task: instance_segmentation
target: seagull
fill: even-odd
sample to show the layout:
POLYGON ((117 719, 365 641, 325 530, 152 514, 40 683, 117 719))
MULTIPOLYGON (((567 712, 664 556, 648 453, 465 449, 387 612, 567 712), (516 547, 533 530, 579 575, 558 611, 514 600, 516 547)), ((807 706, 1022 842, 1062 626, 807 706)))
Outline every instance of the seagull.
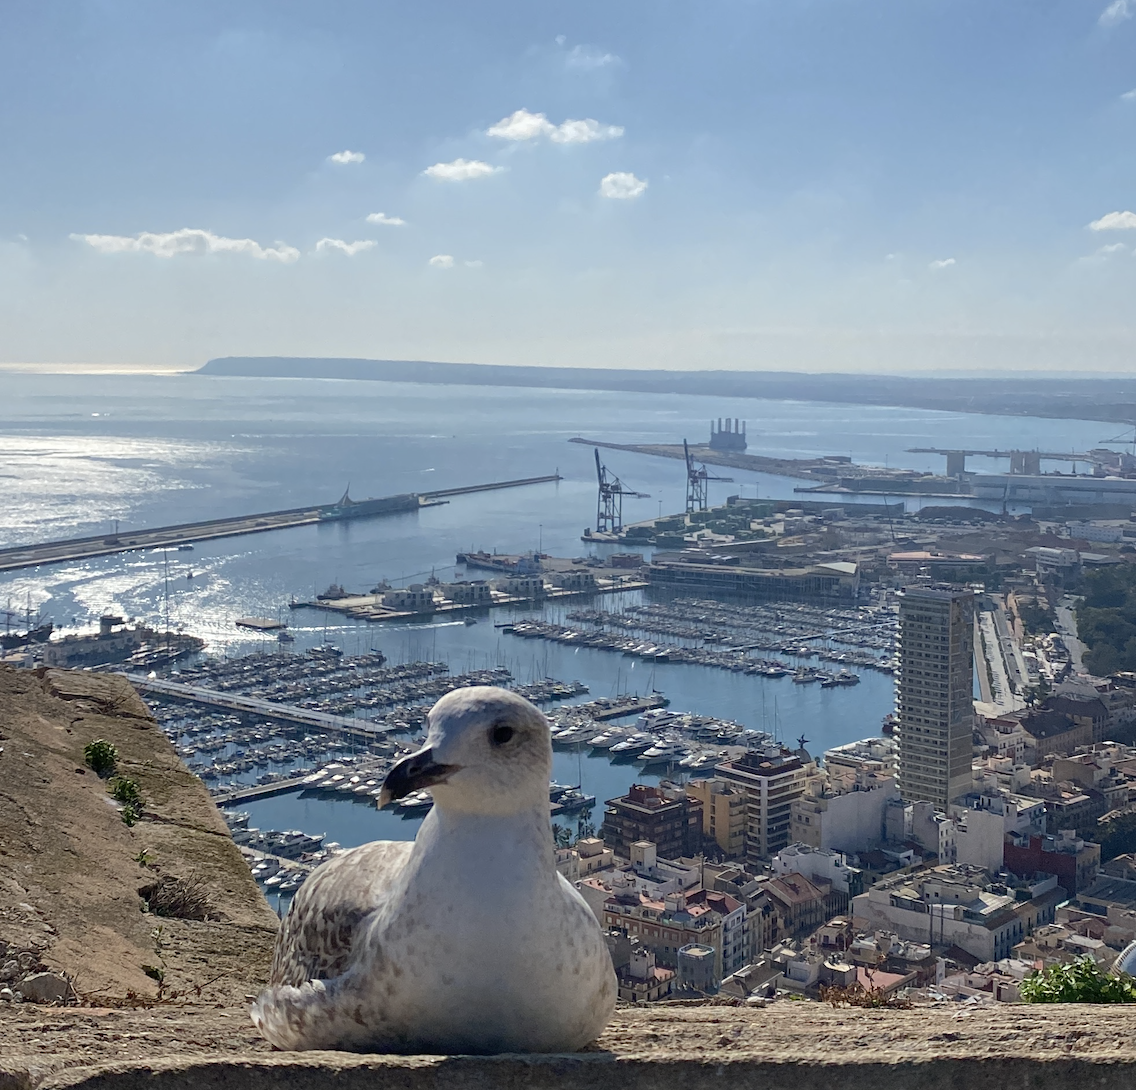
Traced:
POLYGON ((413 842, 375 841, 336 856, 317 869, 297 893, 279 931, 269 983, 251 1008, 253 1022, 268 1041, 280 1049, 341 1049, 371 1052, 477 1054, 578 1051, 599 1037, 614 1009, 618 987, 603 932, 583 898, 556 870, 548 791, 552 758, 549 723, 538 709, 517 694, 493 686, 456 688, 432 706, 424 747, 392 766, 381 791, 379 806, 429 786, 436 801, 413 842))

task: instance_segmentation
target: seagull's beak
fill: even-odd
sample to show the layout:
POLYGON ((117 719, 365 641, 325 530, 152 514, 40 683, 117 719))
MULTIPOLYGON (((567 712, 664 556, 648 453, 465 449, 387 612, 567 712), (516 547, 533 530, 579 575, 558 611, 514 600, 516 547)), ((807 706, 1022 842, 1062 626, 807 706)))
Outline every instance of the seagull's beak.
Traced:
POLYGON ((415 791, 444 782, 462 766, 437 763, 432 748, 426 747, 396 763, 386 777, 379 798, 380 808, 400 799, 415 791))

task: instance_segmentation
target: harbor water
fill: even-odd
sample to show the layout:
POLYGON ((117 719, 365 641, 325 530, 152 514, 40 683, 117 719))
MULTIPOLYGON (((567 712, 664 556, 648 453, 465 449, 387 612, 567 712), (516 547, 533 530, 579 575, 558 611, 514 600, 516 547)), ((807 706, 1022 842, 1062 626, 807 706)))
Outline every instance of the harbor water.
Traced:
MULTIPOLYGON (((590 550, 579 537, 595 520, 593 449, 566 441, 574 436, 632 444, 706 439, 711 417, 747 419, 750 452, 782 456, 849 455, 859 462, 942 470, 935 456, 904 454, 907 446, 1085 449, 1100 445, 1101 424, 826 404, 654 395, 199 376, 66 376, 5 374, 0 417, 0 545, 136 527, 146 527, 334 501, 349 486, 353 498, 438 489, 557 471, 561 483, 467 496, 416 513, 201 542, 192 551, 131 553, 0 574, 0 603, 41 612, 65 632, 92 630, 106 610, 162 627, 165 622, 206 639, 209 654, 234 655, 279 648, 274 638, 236 629, 238 616, 277 617, 288 622, 296 653, 329 640, 349 655, 377 648, 393 663, 442 659, 453 673, 504 665, 520 683, 547 677, 583 681, 593 697, 658 689, 676 710, 709 714, 770 731, 792 746, 803 734, 811 752, 876 733, 893 705, 892 678, 869 668, 855 688, 825 688, 674 663, 648 663, 597 649, 519 639, 493 626, 524 615, 562 621, 564 609, 487 611, 473 626, 459 622, 365 625, 316 611, 287 609, 289 598, 309 598, 334 582, 353 589, 453 575, 456 552, 477 549, 579 556, 590 550)), ((360 803, 289 795, 248 804, 254 826, 323 832, 346 846, 380 836, 412 836, 416 823, 360 803)), ((624 501, 626 522, 682 509, 684 496, 682 463, 606 450, 602 458, 629 486, 651 497, 624 501)), ((595 756, 559 753, 554 775, 603 800, 624 792, 638 770, 595 756)), ((711 467, 734 482, 711 483, 711 503, 737 493, 790 499, 799 481, 711 467)), ((635 592, 595 600, 596 607, 615 611, 640 599, 635 592)))

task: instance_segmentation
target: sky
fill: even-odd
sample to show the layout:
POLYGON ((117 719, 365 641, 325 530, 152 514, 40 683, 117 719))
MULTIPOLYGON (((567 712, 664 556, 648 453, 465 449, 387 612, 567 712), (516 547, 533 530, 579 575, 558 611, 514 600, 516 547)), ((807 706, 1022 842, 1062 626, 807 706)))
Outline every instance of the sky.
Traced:
POLYGON ((550 365, 895 372, 976 371, 1130 372, 1136 365, 1136 0, 571 0, 388 3, 296 0, 6 0, 0 17, 0 364, 193 367, 223 355, 343 356, 550 365))

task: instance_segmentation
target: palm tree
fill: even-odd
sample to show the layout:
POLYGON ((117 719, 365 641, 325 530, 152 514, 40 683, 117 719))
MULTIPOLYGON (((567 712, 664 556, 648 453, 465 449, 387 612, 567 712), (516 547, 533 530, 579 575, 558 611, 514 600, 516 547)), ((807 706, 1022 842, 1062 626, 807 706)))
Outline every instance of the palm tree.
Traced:
POLYGON ((561 848, 566 848, 570 846, 572 842, 572 837, 571 830, 554 822, 552 828, 556 847, 561 848))

